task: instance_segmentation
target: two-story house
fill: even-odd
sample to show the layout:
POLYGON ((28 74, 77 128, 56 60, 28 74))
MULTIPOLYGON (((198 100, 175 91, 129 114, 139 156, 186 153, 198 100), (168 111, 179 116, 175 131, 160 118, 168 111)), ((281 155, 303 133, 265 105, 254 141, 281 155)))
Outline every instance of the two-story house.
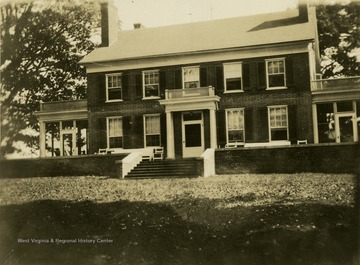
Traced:
MULTIPOLYGON (((145 28, 137 25, 134 30, 117 31, 116 13, 110 3, 102 3, 102 45, 83 58, 80 63, 86 67, 88 81, 87 100, 64 103, 59 102, 43 104, 39 113, 41 156, 93 154, 102 149, 110 149, 117 152, 128 152, 163 146, 165 158, 199 157, 207 148, 243 147, 290 145, 300 142, 315 143, 322 142, 323 133, 319 121, 337 106, 337 111, 350 108, 354 116, 358 117, 359 101, 354 100, 331 107, 319 103, 312 100, 314 93, 311 88, 311 80, 316 80, 316 74, 319 70, 319 56, 315 8, 308 8, 308 4, 299 4, 299 8, 282 12, 151 28, 145 28)), ((352 141, 357 141, 357 126, 355 121, 352 141)), ((340 114, 338 122, 344 118, 340 114)))

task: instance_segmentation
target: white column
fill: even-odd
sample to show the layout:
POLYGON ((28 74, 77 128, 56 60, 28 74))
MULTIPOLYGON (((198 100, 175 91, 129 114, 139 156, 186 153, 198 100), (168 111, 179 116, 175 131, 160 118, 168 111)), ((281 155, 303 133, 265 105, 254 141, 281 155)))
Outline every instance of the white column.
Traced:
POLYGON ((217 148, 217 133, 216 116, 215 109, 209 109, 210 115, 210 147, 213 148, 217 148))
POLYGON ((315 103, 313 103, 312 106, 313 125, 314 142, 315 143, 319 143, 318 131, 318 127, 317 112, 317 107, 315 103))
POLYGON ((167 158, 172 159, 176 158, 175 157, 174 146, 174 134, 173 121, 173 117, 171 112, 166 112, 166 124, 167 132, 166 130, 167 138, 167 158))
POLYGON ((39 141, 40 153, 40 157, 45 157, 46 153, 46 147, 45 149, 46 142, 45 144, 46 134, 45 123, 42 121, 40 121, 39 130, 39 141))

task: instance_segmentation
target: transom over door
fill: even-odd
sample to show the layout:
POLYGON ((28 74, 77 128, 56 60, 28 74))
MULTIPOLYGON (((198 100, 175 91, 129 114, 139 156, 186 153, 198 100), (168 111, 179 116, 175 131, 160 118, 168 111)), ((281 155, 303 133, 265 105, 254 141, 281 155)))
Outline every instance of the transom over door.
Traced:
POLYGON ((204 140, 203 117, 203 112, 187 112, 182 114, 182 136, 183 156, 184 158, 189 157, 200 157, 204 150, 204 140))

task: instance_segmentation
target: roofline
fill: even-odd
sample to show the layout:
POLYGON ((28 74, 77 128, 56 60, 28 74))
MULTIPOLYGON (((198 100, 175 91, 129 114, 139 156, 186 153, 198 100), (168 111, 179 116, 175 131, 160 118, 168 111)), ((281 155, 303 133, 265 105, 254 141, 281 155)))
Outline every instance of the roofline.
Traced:
POLYGON ((221 48, 208 50, 194 51, 189 52, 173 53, 163 54, 153 55, 134 57, 129 57, 118 59, 105 60, 101 60, 86 62, 81 62, 80 60, 79 64, 86 66, 86 65, 90 65, 98 63, 106 63, 123 61, 136 60, 146 59, 159 58, 165 57, 182 56, 198 54, 203 54, 216 53, 221 51, 225 52, 227 51, 231 51, 244 50, 252 48, 267 47, 275 45, 283 44, 285 45, 289 44, 294 43, 294 44, 304 42, 315 41, 315 37, 311 38, 294 41, 282 42, 277 42, 269 44, 263 44, 247 46, 234 47, 226 48, 221 48))

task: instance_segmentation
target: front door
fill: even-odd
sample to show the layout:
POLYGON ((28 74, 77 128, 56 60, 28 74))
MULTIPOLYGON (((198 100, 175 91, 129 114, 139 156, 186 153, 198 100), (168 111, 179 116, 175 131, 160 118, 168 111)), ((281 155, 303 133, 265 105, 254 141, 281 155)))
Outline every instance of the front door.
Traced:
POLYGON ((336 142, 342 142, 340 143, 349 142, 356 142, 358 141, 357 136, 358 136, 356 122, 356 118, 354 114, 339 114, 337 115, 336 116, 336 142))
POLYGON ((204 150, 204 140, 203 117, 203 112, 187 112, 182 114, 182 121, 183 127, 182 125, 183 156, 184 158, 189 157, 200 157, 204 150))

